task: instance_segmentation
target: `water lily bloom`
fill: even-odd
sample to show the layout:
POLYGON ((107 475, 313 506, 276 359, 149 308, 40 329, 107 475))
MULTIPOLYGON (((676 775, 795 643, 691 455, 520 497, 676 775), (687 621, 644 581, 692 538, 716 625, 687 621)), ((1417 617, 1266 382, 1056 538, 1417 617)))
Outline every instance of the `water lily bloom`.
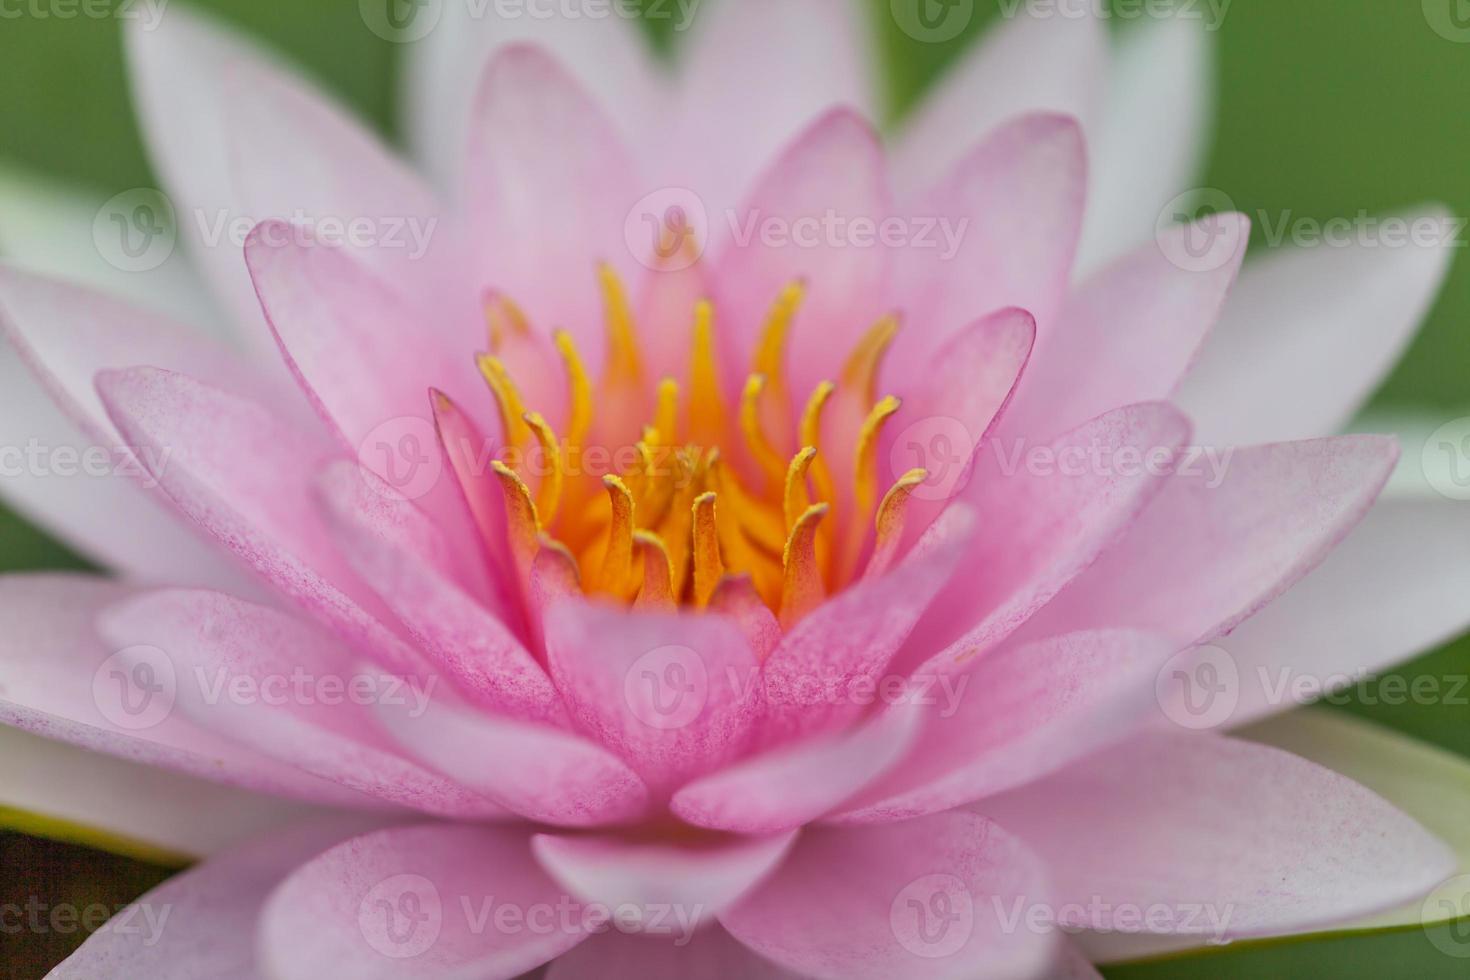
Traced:
POLYGON ((1288 252, 1242 267, 1249 222, 1232 213, 1175 223, 1166 203, 1188 185, 1208 101, 1205 38, 1188 19, 1150 22, 1115 49, 1094 17, 1016 15, 969 52, 901 126, 881 135, 860 5, 828 0, 725 0, 703 14, 669 63, 617 18, 483 18, 458 3, 407 52, 407 123, 418 170, 251 41, 178 8, 126 37, 135 101, 185 249, 139 264, 111 252, 158 215, 134 209, 83 230, 90 257, 60 247, 70 211, 27 193, 37 237, 8 200, 0 304, 7 343, 4 442, 100 451, 108 472, 70 481, 38 463, 3 482, 7 500, 113 573, 0 578, 0 710, 16 752, 50 761, 8 790, 39 812, 207 858, 147 896, 86 943, 54 976, 514 977, 549 964, 548 977, 1086 977, 1121 935, 1135 952, 1310 930, 1415 903, 1457 869, 1451 849, 1383 796, 1298 753, 1224 734, 1431 645, 1465 625, 1464 514, 1439 500, 1379 496, 1399 457, 1392 437, 1338 435, 1412 334, 1449 264, 1446 244, 1288 252))

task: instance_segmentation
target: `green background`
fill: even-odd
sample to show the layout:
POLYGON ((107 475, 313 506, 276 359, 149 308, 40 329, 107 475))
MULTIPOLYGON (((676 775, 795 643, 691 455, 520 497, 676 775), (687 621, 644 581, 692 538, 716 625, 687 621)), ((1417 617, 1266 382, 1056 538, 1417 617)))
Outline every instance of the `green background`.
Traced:
MULTIPOLYGON (((1219 116, 1203 184, 1225 190, 1243 211, 1319 219, 1402 210, 1427 201, 1442 202, 1470 216, 1470 142, 1466 95, 1470 93, 1470 44, 1455 43, 1432 30, 1420 0, 1234 0, 1218 33, 1219 116)), ((110 192, 154 183, 128 105, 115 19, 39 17, 36 10, 61 11, 68 0, 0 0, 0 164, 90 184, 110 192)), ((365 29, 354 0, 193 0, 275 44, 368 119, 395 137, 396 47, 365 29)), ((1419 929, 1396 934, 1225 950, 1202 958, 1109 970, 1109 977, 1145 980, 1273 976, 1390 977, 1466 977, 1470 963, 1439 953, 1419 929)), ((1470 262, 1461 257, 1435 311, 1410 352, 1376 398, 1378 407, 1425 410, 1443 420, 1470 413, 1470 262)), ((870 0, 900 107, 909 105, 994 14, 997 3, 985 0, 969 31, 951 43, 926 45, 902 34, 888 15, 888 0, 870 0)), ((1379 705, 1370 688, 1346 708, 1470 755, 1470 714, 1464 706, 1398 707, 1379 705)), ((0 570, 81 566, 78 558, 0 509, 0 570)), ((1401 673, 1440 677, 1470 673, 1470 643, 1463 641, 1410 664, 1401 673)), ((0 976, 38 977, 37 960, 24 960, 0 937, 0 976)), ((76 856, 59 859, 64 867, 98 869, 86 879, 94 889, 106 863, 76 856)), ((78 877, 72 872, 45 878, 62 892, 78 877)), ((130 869, 124 881, 149 879, 147 870, 130 869)), ((49 846, 25 853, 48 855, 59 849, 49 846)))

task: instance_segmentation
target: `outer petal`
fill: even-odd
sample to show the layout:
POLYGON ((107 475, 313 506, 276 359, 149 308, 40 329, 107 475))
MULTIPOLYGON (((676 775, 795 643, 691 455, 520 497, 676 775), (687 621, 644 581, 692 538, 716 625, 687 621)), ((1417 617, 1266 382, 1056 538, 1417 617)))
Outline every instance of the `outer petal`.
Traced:
POLYGON ((354 669, 348 652, 302 624, 274 611, 215 593, 176 590, 151 593, 108 609, 100 619, 99 630, 120 649, 132 652, 133 661, 176 676, 174 707, 199 724, 327 779, 386 801, 448 816, 477 817, 499 815, 500 807, 424 769, 400 754, 376 725, 367 705, 409 703, 421 710, 433 691, 433 677, 406 678, 380 671, 354 669))
POLYGON ((1061 925, 1206 936, 1216 940, 1302 930, 1393 906, 1425 894, 1454 870, 1454 855, 1414 821, 1367 790, 1330 771, 1281 751, 1230 739, 1176 733, 1146 736, 1090 759, 1043 782, 980 804, 977 809, 1017 832, 1044 857, 1054 876, 1061 925), (1126 909, 1145 910, 1165 908, 1169 914, 1123 917, 1126 909))
POLYGON ((1181 391, 1178 402, 1198 421, 1201 439, 1217 446, 1300 439, 1338 431, 1362 404, 1402 352, 1433 301, 1451 262, 1454 221, 1440 209, 1396 219, 1407 223, 1410 239, 1400 247, 1356 245, 1287 250, 1247 265, 1222 320, 1181 391))
POLYGON ((294 872, 266 903, 260 931, 260 952, 266 974, 286 980, 342 975, 364 980, 490 980, 514 978, 572 947, 586 935, 582 915, 533 861, 525 830, 467 826, 422 825, 375 832, 339 845, 294 872))
POLYGON ((1353 436, 1238 450, 1212 474, 1205 465, 1181 466, 1167 488, 1121 541, 1025 627, 1027 636, 1097 626, 1125 626, 1162 632, 1183 645, 1211 640, 1228 632, 1312 570, 1366 514, 1397 459, 1396 443, 1383 437, 1353 436))
POLYGON ((701 931, 685 946, 664 939, 625 935, 613 932, 582 943, 553 962, 547 974, 547 980, 582 980, 594 976, 610 980, 766 980, 798 980, 798 975, 758 956, 733 938, 724 929, 716 927, 701 931))
POLYGON ((978 141, 1005 120, 1027 113, 1048 112, 1074 116, 1092 133, 1092 124, 1101 107, 1108 58, 1106 29, 1092 14, 1090 4, 1082 16, 1039 16, 1032 16, 1023 4, 1014 18, 991 32, 941 80, 903 128, 895 144, 895 170, 902 188, 911 191, 930 185, 978 141))
POLYGON ((9 575, 0 578, 0 710, 0 721, 33 733, 131 761, 258 790, 335 803, 368 804, 370 800, 313 777, 203 729, 169 711, 166 699, 155 702, 139 682, 150 678, 132 673, 116 656, 118 648, 107 645, 94 633, 94 620, 104 607, 133 595, 135 590, 94 577, 67 575, 9 575))
POLYGON ((1092 144, 1093 169, 1086 227, 1078 258, 1078 270, 1085 273, 1149 239, 1167 202, 1190 187, 1202 166, 1213 115, 1214 61, 1210 33, 1202 18, 1172 15, 1145 19, 1124 31, 1114 44, 1105 110, 1092 144))
POLYGON ((223 980, 254 980, 257 976, 253 931, 250 927, 273 888, 298 865, 350 835, 367 828, 367 821, 349 822, 338 820, 311 822, 252 841, 163 883, 86 940, 77 952, 47 976, 56 980, 89 980, 99 976, 156 978, 160 980, 195 980, 203 976, 223 980))
POLYGON ((1037 976, 1051 953, 1052 936, 1023 928, 1007 930, 995 910, 1016 899, 1043 903, 1046 894, 1041 865, 1012 837, 974 814, 952 812, 888 827, 857 830, 819 829, 806 831, 779 872, 720 920, 742 943, 802 975, 849 980, 903 980, 907 978, 976 978, 1037 976))
POLYGON ((727 909, 769 875, 784 858, 796 837, 795 831, 766 837, 748 837, 692 844, 642 844, 614 837, 562 836, 540 833, 532 839, 532 850, 544 870, 581 900, 614 908, 629 904, 644 912, 640 920, 619 925, 623 928, 635 928, 649 935, 688 943, 696 929, 727 909))

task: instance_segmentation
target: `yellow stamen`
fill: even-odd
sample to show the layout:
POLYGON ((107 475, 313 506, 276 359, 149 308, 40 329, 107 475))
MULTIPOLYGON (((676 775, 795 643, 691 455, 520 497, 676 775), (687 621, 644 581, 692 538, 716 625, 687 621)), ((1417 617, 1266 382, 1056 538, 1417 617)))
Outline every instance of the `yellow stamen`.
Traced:
POLYGON ((695 499, 693 506, 693 596, 696 607, 701 608, 706 606, 724 574, 724 566, 721 559, 716 520, 716 493, 706 492, 695 499))
POLYGON ((672 455, 671 478, 673 493, 668 505, 668 511, 658 528, 660 536, 665 543, 670 556, 674 594, 682 596, 688 579, 694 499, 704 492, 708 463, 693 450, 681 450, 672 455))
POLYGON ((872 511, 876 497, 878 441, 884 424, 901 408, 901 400, 888 395, 874 406, 863 423, 859 434, 855 463, 855 499, 858 518, 865 521, 872 511))
POLYGON ((818 498, 827 501, 836 501, 835 483, 830 470, 821 453, 821 424, 824 409, 835 391, 835 385, 829 381, 822 381, 815 388, 806 406, 801 420, 799 437, 803 445, 813 447, 819 451, 811 466, 811 474, 818 498))
POLYGON ((786 468, 786 460, 771 444, 765 434, 762 422, 760 405, 766 382, 762 375, 751 375, 746 382, 741 399, 740 423, 745 442, 756 461, 760 466, 771 486, 782 487, 786 468))
POLYGON ((732 528, 744 529, 742 536, 748 535, 752 543, 776 556, 784 549, 787 533, 781 515, 772 511, 762 502, 751 498, 740 485, 739 481, 724 464, 718 453, 713 452, 709 465, 711 481, 716 491, 729 505, 726 510, 739 516, 739 522, 730 524, 732 528))
POLYGON ((617 273, 609 264, 603 263, 599 268, 599 276, 603 294, 608 335, 608 352, 605 378, 610 382, 636 382, 641 376, 641 362, 633 317, 624 287, 617 273))
POLYGON ((541 522, 546 526, 554 525, 560 504, 564 483, 565 469, 560 444, 554 431, 538 412, 526 412, 524 421, 534 434, 541 449, 546 471, 542 476, 537 492, 536 501, 537 509, 541 522))
POLYGON ((788 629, 825 599, 825 588, 816 555, 816 528, 830 508, 825 503, 812 506, 800 517, 790 533, 783 556, 783 576, 780 611, 781 627, 788 629))
POLYGON ((501 483, 506 506, 508 543, 517 566, 523 576, 527 576, 538 551, 540 526, 531 492, 522 479, 512 470, 498 459, 491 463, 493 471, 501 483))
POLYGON ((644 565, 643 582, 634 606, 641 610, 662 612, 673 611, 678 604, 672 590, 672 575, 668 553, 661 539, 655 534, 641 530, 634 532, 634 544, 642 554, 644 565))
POLYGON ((695 444, 711 446, 719 445, 724 435, 724 406, 715 354, 713 330, 713 305, 705 299, 696 305, 690 372, 689 438, 695 444))
POLYGON ((524 421, 526 409, 519 392, 501 360, 494 356, 482 354, 477 357, 477 366, 495 397, 502 425, 503 439, 510 450, 518 454, 525 448, 531 432, 524 421))
POLYGON ((888 490, 880 504, 875 522, 876 534, 874 548, 864 575, 869 578, 881 575, 890 567, 902 540, 906 521, 907 505, 913 491, 927 479, 928 471, 918 467, 907 472, 888 490))
POLYGON ((657 387, 657 403, 654 427, 657 431, 659 444, 665 446, 675 446, 678 441, 678 405, 679 387, 676 381, 666 377, 657 387))
POLYGON ((491 351, 498 353, 511 335, 523 338, 530 335, 529 324, 522 310, 510 299, 498 293, 492 292, 485 297, 484 308, 491 351))
POLYGON ((900 326, 898 315, 891 314, 884 317, 866 332, 845 363, 841 377, 844 387, 860 395, 864 405, 875 402, 879 370, 883 356, 891 344, 900 326))
POLYGON ((593 413, 593 400, 591 384, 580 354, 571 335, 564 330, 557 330, 553 336, 553 341, 563 361, 568 383, 569 406, 567 436, 569 447, 580 447, 583 443, 591 424, 593 413))
POLYGON ((791 430, 790 399, 785 382, 785 362, 791 326, 805 295, 805 283, 798 281, 790 284, 783 289, 769 314, 753 359, 752 372, 766 378, 765 402, 762 414, 765 430, 781 439, 791 430))
POLYGON ((603 478, 604 485, 607 489, 612 509, 612 518, 608 531, 607 545, 598 578, 598 590, 606 594, 623 595, 628 587, 631 570, 634 528, 633 524, 634 498, 622 480, 610 475, 603 478))
POLYGON ((787 473, 783 498, 784 505, 783 512, 788 530, 792 528, 812 503, 807 483, 807 473, 817 453, 814 447, 809 446, 803 449, 792 458, 787 473))

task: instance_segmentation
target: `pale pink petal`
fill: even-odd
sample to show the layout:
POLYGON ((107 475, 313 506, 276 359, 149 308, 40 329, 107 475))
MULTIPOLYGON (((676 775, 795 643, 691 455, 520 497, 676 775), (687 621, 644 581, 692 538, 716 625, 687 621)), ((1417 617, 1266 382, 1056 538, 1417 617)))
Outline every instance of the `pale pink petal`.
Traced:
POLYGON ((799 980, 798 975, 760 957, 737 941, 721 927, 702 929, 689 943, 679 945, 666 939, 624 934, 613 930, 582 943, 554 961, 547 973, 547 980, 583 980, 590 976, 605 980, 799 980))
POLYGON ((1092 143, 1092 176, 1087 218, 1078 258, 1078 271, 1086 274, 1151 238, 1167 203, 1190 188, 1200 174, 1212 129, 1215 94, 1215 61, 1210 32, 1204 17, 1165 16, 1143 19, 1119 32, 1114 42, 1104 110, 1092 143))
POLYGON ((419 660, 384 624, 392 620, 376 596, 358 581, 334 548, 313 499, 313 476, 335 452, 325 434, 289 424, 264 407, 185 376, 151 368, 104 372, 98 380, 99 393, 125 439, 144 453, 150 474, 186 516, 220 541, 278 589, 387 662, 405 666, 419 660))
POLYGON ((805 284, 805 294, 790 333, 786 358, 791 398, 799 409, 814 386, 823 379, 834 379, 851 349, 883 313, 888 257, 883 249, 835 226, 827 228, 827 215, 851 221, 881 222, 891 211, 882 146, 869 123, 849 108, 829 111, 800 132, 765 171, 723 225, 710 231, 721 239, 713 277, 727 389, 737 394, 749 370, 760 335, 782 290, 798 280, 805 284))
POLYGON ((872 119, 876 85, 872 86, 867 28, 857 6, 843 0, 812 0, 798 4, 781 0, 711 0, 703 5, 691 36, 680 52, 678 139, 668 172, 675 175, 693 174, 694 188, 707 202, 712 214, 735 205, 762 167, 816 117, 838 105, 849 106, 872 119))
POLYGON ((918 733, 923 715, 908 702, 925 694, 906 684, 900 687, 876 685, 851 689, 851 696, 866 703, 880 701, 894 705, 854 730, 807 740, 747 759, 682 787, 671 799, 671 811, 687 822, 708 828, 746 834, 773 833, 802 826, 840 805, 906 757, 918 733))
POLYGON ((1213 471, 1203 458, 1180 465, 1168 485, 1122 540, 1025 627, 1027 637, 1091 627, 1130 627, 1165 633, 1181 645, 1208 641, 1227 633, 1311 571, 1367 513, 1399 455, 1392 438, 1351 436, 1236 450, 1213 471))
POLYGON ((585 90, 558 64, 538 48, 515 44, 498 54, 485 70, 475 101, 465 179, 469 224, 477 236, 473 264, 486 279, 481 285, 503 292, 521 307, 541 332, 564 328, 573 335, 587 364, 601 364, 605 340, 597 267, 603 261, 622 272, 625 284, 638 267, 625 242, 625 222, 639 195, 634 166, 618 133, 585 90))
POLYGON ((727 761, 746 747, 760 709, 760 665, 740 631, 722 618, 627 612, 570 599, 558 602, 549 612, 545 626, 547 656, 552 675, 566 702, 574 723, 627 761, 657 793, 727 761))
POLYGON ((1243 724, 1348 686, 1459 635, 1470 621, 1470 562, 1466 562, 1466 542, 1470 540, 1470 510, 1457 501, 1380 499, 1356 529, 1315 570, 1218 644, 1237 665, 1241 699, 1229 719, 1231 725, 1243 724))
POLYGON ((265 904, 258 944, 264 973, 279 980, 313 980, 325 976, 351 977, 357 980, 509 980, 548 961, 581 941, 587 932, 582 913, 532 859, 526 830, 432 824, 382 830, 343 843, 293 872, 265 904))
POLYGON ((803 975, 844 980, 945 980, 1036 976, 1051 954, 1052 935, 1026 928, 1006 929, 996 910, 1018 899, 1039 904, 1047 899, 1044 868, 1013 836, 974 814, 956 811, 880 828, 806 830, 778 872, 720 920, 735 937, 755 951, 803 975))
MULTIPOLYGON (((1102 271, 1070 293, 1052 329, 1041 338, 1000 431, 1044 440, 1113 408, 1144 401, 1167 399, 1175 390, 1218 317, 1240 265, 1249 237, 1249 221, 1240 215, 1210 216, 1213 246, 1223 254, 1201 260, 1201 271, 1181 268, 1167 258, 1173 246, 1151 242, 1102 271)), ((1196 229, 1180 225, 1162 233, 1171 242, 1196 233, 1196 229)))
POLYGON ((832 819, 841 823, 890 822, 945 810, 1028 782, 1126 737, 1158 719, 1155 676, 1175 648, 1164 639, 1136 633, 1100 631, 1074 634, 1032 644, 1011 645, 983 658, 963 673, 914 677, 931 702, 922 710, 922 728, 902 761, 832 819))
POLYGON ((90 576, 52 574, 0 576, 0 722, 29 732, 135 762, 267 792, 348 805, 369 805, 371 801, 197 726, 169 708, 166 686, 155 701, 138 681, 148 681, 149 689, 165 682, 162 677, 134 674, 118 655, 122 648, 105 643, 95 632, 94 621, 103 608, 137 594, 136 589, 90 576))
POLYGON ((148 977, 157 980, 254 980, 258 975, 254 931, 251 927, 270 893, 294 868, 349 836, 369 828, 368 822, 336 819, 309 822, 253 840, 170 879, 148 893, 87 939, 71 957, 46 976, 58 980, 90 980, 97 977, 148 977))
POLYGON ((648 789, 629 767, 606 750, 580 736, 557 729, 457 708, 436 698, 422 707, 382 709, 377 713, 394 739, 406 750, 426 764, 527 819, 558 826, 586 827, 630 822, 644 814, 648 805, 648 789))
POLYGON ((1086 158, 1081 132, 1074 118, 1053 115, 1028 115, 1005 125, 964 156, 935 187, 902 208, 916 235, 910 244, 894 251, 894 302, 904 313, 909 329, 899 334, 883 373, 900 385, 922 380, 921 371, 945 342, 980 317, 1008 307, 1024 309, 1036 319, 1042 337, 1049 329, 1067 289, 1084 209, 1086 186, 1086 158), (924 222, 941 221, 926 237, 934 243, 921 248, 924 222))
POLYGON ((1062 926, 1194 935, 1216 940, 1301 931, 1385 909, 1420 897, 1454 871, 1455 861, 1448 848, 1388 802, 1342 776, 1276 749, 1221 737, 1174 733, 1148 735, 1104 752, 1042 782, 981 803, 974 808, 1017 833, 1048 862, 1062 926))
POLYGON ((532 840, 532 850, 542 867, 577 899, 614 908, 627 904, 642 910, 643 917, 619 926, 674 941, 688 941, 696 930, 739 900, 772 872, 786 855, 796 837, 795 831, 765 837, 740 837, 689 843, 642 843, 611 836, 562 836, 538 833, 532 840))
POLYGON ((895 170, 905 191, 927 187, 960 159, 974 144, 1008 119, 1027 113, 1047 112, 1068 115, 1081 121, 1091 137, 1102 107, 1108 61, 1106 28, 1092 14, 1090 4, 1073 8, 1083 16, 1059 16, 1053 7, 1050 16, 1033 15, 1030 7, 1022 4, 1011 20, 1001 23, 944 75, 901 129, 895 145, 895 170))
POLYGON ((1048 980, 1103 980, 1102 974, 1092 964, 1078 947, 1072 943, 1065 942, 1060 943, 1053 961, 1046 974, 1048 980))
POLYGON ((498 815, 502 809, 483 798, 418 766, 399 752, 373 718, 370 703, 423 705, 433 692, 434 676, 409 677, 354 665, 352 654, 305 624, 277 612, 216 593, 178 590, 153 592, 110 607, 100 617, 99 630, 117 649, 126 651, 125 665, 134 670, 148 664, 155 673, 174 674, 173 703, 170 707, 200 725, 336 783, 389 802, 448 816, 469 817, 498 815))
POLYGON ((1338 432, 1358 410, 1403 351, 1432 304, 1451 262, 1457 222, 1442 210, 1431 210, 1385 220, 1377 248, 1366 244, 1290 249, 1247 264, 1228 306, 1179 396, 1179 403, 1197 420, 1201 439, 1218 446, 1301 439, 1338 432), (1402 236, 1400 248, 1388 245, 1390 235, 1402 236), (1390 221, 1401 223, 1394 233, 1390 221))
POLYGON ((331 463, 320 478, 319 487, 336 542, 355 571, 373 588, 413 636, 419 650, 455 684, 457 690, 484 707, 521 719, 562 723, 566 715, 559 695, 547 674, 499 612, 482 604, 465 587, 442 531, 408 500, 350 460, 331 463))
POLYGON ((954 671, 966 659, 978 655, 1020 627, 1121 536, 1168 481, 1169 464, 1188 435, 1188 421, 1167 404, 1151 403, 1120 409, 1089 422, 1045 447, 1022 440, 992 440, 983 452, 966 499, 975 509, 981 532, 954 582, 942 592, 897 662, 925 674, 954 671), (1089 459, 1149 461, 1093 467, 1089 459))

